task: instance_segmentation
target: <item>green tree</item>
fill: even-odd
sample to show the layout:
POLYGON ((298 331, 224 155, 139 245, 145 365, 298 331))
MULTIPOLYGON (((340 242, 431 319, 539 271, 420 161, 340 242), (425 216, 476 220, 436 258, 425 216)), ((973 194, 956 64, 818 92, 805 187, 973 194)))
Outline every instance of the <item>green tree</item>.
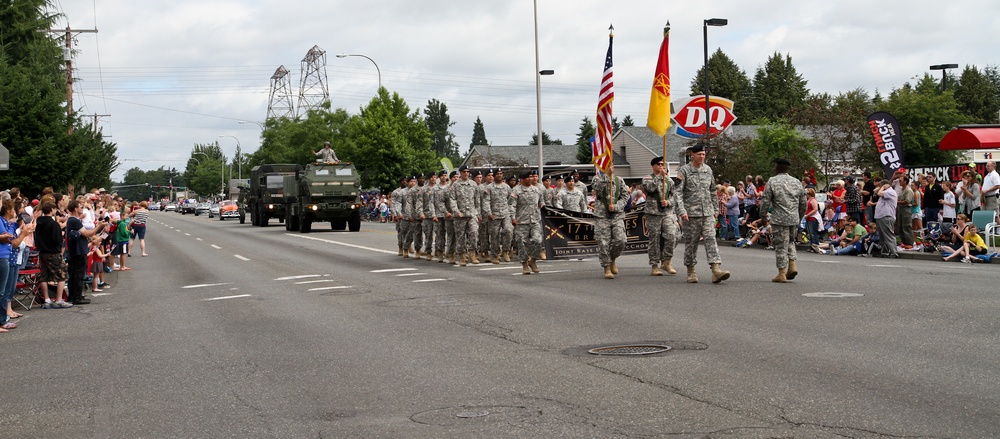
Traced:
POLYGON ((773 121, 787 117, 791 111, 802 107, 809 92, 806 86, 807 82, 796 71, 789 54, 783 57, 776 51, 766 62, 764 66, 757 69, 752 86, 752 96, 745 106, 749 121, 761 118, 773 121))
POLYGON ((867 115, 874 111, 871 99, 864 90, 859 88, 833 97, 828 94, 811 95, 805 101, 803 106, 791 111, 789 118, 815 143, 815 158, 820 166, 820 176, 838 174, 845 169, 880 169, 879 165, 871 143, 871 136, 866 121, 867 115))
MULTIPOLYGON (((543 145, 563 145, 563 142, 559 139, 554 140, 550 138, 549 134, 543 131, 542 133, 543 145)), ((537 134, 533 134, 530 141, 529 145, 538 145, 537 134)))
POLYGON ((893 90, 883 104, 885 110, 894 115, 899 122, 902 136, 904 163, 907 167, 913 166, 932 165, 955 163, 958 159, 957 154, 950 151, 941 151, 937 147, 944 135, 957 126, 965 123, 969 120, 959 112, 956 100, 951 91, 939 92, 937 81, 927 74, 913 87, 908 82, 901 88, 893 90))
POLYGON ((431 171, 439 167, 431 143, 431 134, 418 111, 411 112, 405 101, 396 92, 390 96, 387 90, 383 88, 358 115, 351 118, 344 126, 342 132, 350 141, 346 143, 343 153, 338 150, 338 155, 355 163, 362 175, 362 184, 368 188, 379 188, 385 192, 397 186, 399 177, 404 175, 431 171))
POLYGON ((285 118, 268 120, 263 136, 261 147, 244 162, 244 176, 248 173, 247 168, 266 163, 283 163, 304 164, 314 161, 316 157, 312 152, 320 149, 326 141, 331 142, 331 147, 341 160, 351 160, 342 153, 348 149, 349 138, 342 133, 343 127, 353 117, 342 109, 329 111, 328 104, 326 108, 309 111, 304 118, 289 119, 285 118))
POLYGON ((954 89, 954 95, 959 111, 973 123, 986 124, 996 122, 1000 109, 1000 91, 995 83, 976 67, 967 65, 963 71, 957 85, 954 89))
POLYGON ((774 159, 781 157, 789 159, 793 165, 789 171, 790 175, 802 175, 806 169, 815 167, 814 159, 816 148, 813 140, 806 137, 792 125, 783 120, 772 123, 766 123, 757 128, 756 138, 733 138, 726 136, 712 142, 713 150, 708 160, 718 179, 741 180, 746 175, 774 175, 774 159))
POLYGON ((626 115, 624 119, 622 121, 620 125, 620 127, 616 127, 616 132, 618 128, 623 127, 630 127, 634 126, 634 122, 630 115, 626 115))
POLYGON ((425 122, 431 134, 432 143, 432 147, 436 155, 441 158, 449 158, 454 162, 460 160, 458 149, 458 143, 454 140, 455 136, 450 131, 450 127, 456 125, 451 120, 447 112, 447 105, 435 99, 431 99, 424 110, 425 122))
POLYGON ((486 136, 484 126, 482 122, 478 116, 474 124, 472 138, 470 148, 474 146, 481 145, 489 145, 489 142, 486 136))
POLYGON ((578 147, 577 159, 579 164, 587 164, 592 162, 592 153, 591 140, 596 134, 596 129, 595 127, 588 117, 585 116, 582 120, 579 133, 577 137, 576 143, 578 147))
POLYGON ((228 163, 228 158, 224 155, 218 141, 208 144, 195 144, 187 163, 184 175, 190 189, 202 196, 213 196, 219 194, 223 187, 223 163, 228 163))
MULTIPOLYGON (((734 108, 738 111, 745 109, 752 89, 750 80, 742 69, 719 48, 709 57, 708 64, 710 94, 723 97, 734 101, 734 108)), ((705 67, 703 65, 692 79, 690 84, 691 96, 705 95, 704 78, 705 67)), ((753 118, 741 118, 737 120, 749 122, 753 118)))

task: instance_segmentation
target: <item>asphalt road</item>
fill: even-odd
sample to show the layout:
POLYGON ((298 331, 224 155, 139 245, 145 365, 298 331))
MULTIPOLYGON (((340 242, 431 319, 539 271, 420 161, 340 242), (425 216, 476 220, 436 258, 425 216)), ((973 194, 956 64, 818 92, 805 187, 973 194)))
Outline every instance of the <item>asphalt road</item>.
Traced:
POLYGON ((605 281, 596 259, 542 262, 540 275, 521 276, 518 263, 461 267, 397 257, 392 225, 364 223, 360 233, 332 232, 319 223, 311 234, 288 233, 275 221, 266 229, 231 221, 153 212, 148 228, 149 257, 128 259, 134 270, 109 275, 113 287, 87 305, 65 310, 31 309, 12 332, 0 335, 3 362, 0 430, 2 437, 37 438, 648 437, 994 437, 1000 429, 1000 355, 997 348, 1000 271, 995 266, 802 254, 795 282, 776 286, 773 252, 723 247, 724 267, 733 272, 731 280, 712 286, 703 250, 699 252, 701 284, 686 284, 682 276, 650 278, 644 254, 621 257, 619 278, 605 281), (599 356, 586 353, 587 348, 637 342, 671 345, 667 353, 638 357, 599 356), (807 297, 820 292, 852 293, 851 297, 807 297))

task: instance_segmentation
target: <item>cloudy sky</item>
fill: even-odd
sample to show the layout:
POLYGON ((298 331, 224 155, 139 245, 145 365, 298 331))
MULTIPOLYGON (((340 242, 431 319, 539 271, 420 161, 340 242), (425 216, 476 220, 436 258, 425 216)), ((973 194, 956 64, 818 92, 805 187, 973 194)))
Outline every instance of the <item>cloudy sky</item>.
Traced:
MULTIPOLYGON (((112 178, 119 181, 128 168, 183 167, 194 144, 217 142, 232 157, 238 140, 246 153, 259 147, 260 124, 266 117, 271 76, 280 64, 289 69, 294 94, 298 93, 302 57, 315 45, 326 51, 327 84, 333 106, 355 113, 372 98, 379 83, 374 64, 361 57, 336 58, 337 53, 363 54, 373 59, 381 71, 382 85, 404 97, 412 109, 423 109, 431 98, 447 104, 462 151, 467 150, 476 116, 482 118, 488 139, 495 145, 527 144, 536 129, 534 10, 532 0, 371 0, 365 1, 241 0, 53 0, 55 11, 64 14, 57 26, 100 31, 75 35, 75 107, 83 114, 100 114, 99 127, 117 144, 122 165, 112 178)), ((722 49, 750 75, 773 53, 789 54, 811 91, 835 93, 860 88, 885 93, 929 71, 928 65, 947 63, 983 66, 1000 64, 1000 4, 993 0, 775 1, 537 0, 541 69, 555 69, 555 75, 542 77, 542 128, 554 138, 573 143, 583 116, 594 118, 610 24, 614 24, 614 114, 620 119, 629 114, 640 125, 645 123, 653 71, 665 21, 671 21, 670 57, 673 97, 689 96, 691 79, 703 62, 702 22, 709 17, 728 18, 729 26, 709 28, 709 50, 722 49)))

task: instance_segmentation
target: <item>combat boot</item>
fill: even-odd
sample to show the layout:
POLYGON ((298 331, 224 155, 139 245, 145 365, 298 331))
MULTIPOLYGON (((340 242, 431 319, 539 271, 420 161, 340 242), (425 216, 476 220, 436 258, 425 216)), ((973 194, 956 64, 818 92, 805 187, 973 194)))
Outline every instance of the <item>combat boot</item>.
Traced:
POLYGON ((463 267, 468 265, 467 264, 467 253, 462 252, 459 256, 459 265, 463 267))
POLYGON ((610 261, 610 265, 611 273, 617 275, 619 272, 615 260, 610 261))
POLYGON ((659 264, 651 264, 651 275, 654 276, 662 276, 663 274, 658 265, 659 264))
POLYGON ((792 280, 796 277, 798 273, 796 267, 796 262, 793 260, 789 260, 788 266, 787 268, 786 279, 788 280, 792 280))
POLYGON ((503 252, 503 261, 506 262, 511 262, 511 251, 509 250, 505 251, 507 252, 503 252))
POLYGON ((408 258, 410 257, 409 254, 410 253, 408 249, 404 249, 402 255, 403 258, 408 258))
POLYGON ((685 280, 689 283, 698 283, 698 280, 695 269, 695 266, 687 266, 687 280, 685 280))
POLYGON ((612 273, 611 266, 609 265, 604 267, 604 278, 607 279, 614 279, 614 274, 612 273))
POLYGON ((444 251, 437 251, 439 260, 437 261, 440 263, 444 263, 446 258, 446 255, 444 251))
POLYGON ((477 252, 471 252, 469 253, 470 261, 473 264, 478 264, 481 262, 478 258, 477 252))
POLYGON ((403 250, 402 245, 399 245, 398 247, 398 251, 397 256, 403 256, 403 250))
POLYGON ((449 262, 451 265, 455 265, 457 264, 455 252, 451 252, 448 254, 449 258, 449 262))
POLYGON ((772 277, 772 282, 779 283, 787 283, 786 270, 785 268, 779 268, 778 271, 778 275, 773 278, 772 277))
POLYGON ((539 269, 537 265, 536 260, 535 258, 529 258, 528 263, 528 264, 530 268, 533 273, 539 273, 539 269))
POLYGON ((670 275, 674 275, 678 272, 672 267, 671 260, 669 259, 662 261, 662 269, 666 274, 670 275))
POLYGON ((498 255, 494 255, 492 259, 491 260, 492 264, 499 264, 500 262, 500 258, 498 255))
POLYGON ((529 275, 531 274, 531 270, 529 267, 529 266, 528 262, 523 262, 522 265, 522 274, 525 275, 529 275))
POLYGON ((712 283, 716 284, 721 282, 721 281, 729 279, 730 273, 721 269, 721 263, 714 263, 710 265, 712 273, 712 283))
POLYGON ((434 252, 432 251, 430 252, 425 252, 425 257, 427 261, 433 261, 434 256, 434 252))

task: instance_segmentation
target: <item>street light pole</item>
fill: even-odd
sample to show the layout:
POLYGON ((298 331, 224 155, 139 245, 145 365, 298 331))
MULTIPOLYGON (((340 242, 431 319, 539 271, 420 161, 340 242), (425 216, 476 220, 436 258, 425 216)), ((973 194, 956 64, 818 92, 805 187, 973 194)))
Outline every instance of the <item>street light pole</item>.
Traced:
POLYGON ((242 162, 241 157, 241 145, 239 140, 237 137, 230 135, 221 135, 218 137, 226 137, 233 138, 237 143, 236 159, 238 164, 239 179, 242 179, 242 175, 241 166, 242 162))
POLYGON ((365 55, 361 54, 352 54, 343 53, 334 55, 338 58, 353 57, 362 57, 367 59, 372 62, 376 69, 377 70, 378 78, 379 89, 382 89, 382 84, 380 70, 376 62, 371 58, 365 55))
POLYGON ((709 79, 708 62, 709 58, 708 51, 708 26, 726 26, 729 19, 715 18, 704 20, 703 25, 704 57, 703 74, 704 74, 705 110, 705 143, 707 147, 710 142, 710 104, 709 99, 710 95, 709 86, 709 79))
POLYGON ((958 64, 941 64, 937 65, 931 65, 929 68, 932 70, 942 70, 942 84, 941 82, 942 92, 946 89, 946 70, 951 69, 958 68, 958 64))
POLYGON ((544 175, 543 139, 541 106, 540 83, 540 77, 543 75, 553 75, 555 70, 540 70, 538 24, 537 0, 534 0, 534 33, 536 72, 536 102, 537 132, 536 141, 538 148, 538 171, 540 180, 544 175))

